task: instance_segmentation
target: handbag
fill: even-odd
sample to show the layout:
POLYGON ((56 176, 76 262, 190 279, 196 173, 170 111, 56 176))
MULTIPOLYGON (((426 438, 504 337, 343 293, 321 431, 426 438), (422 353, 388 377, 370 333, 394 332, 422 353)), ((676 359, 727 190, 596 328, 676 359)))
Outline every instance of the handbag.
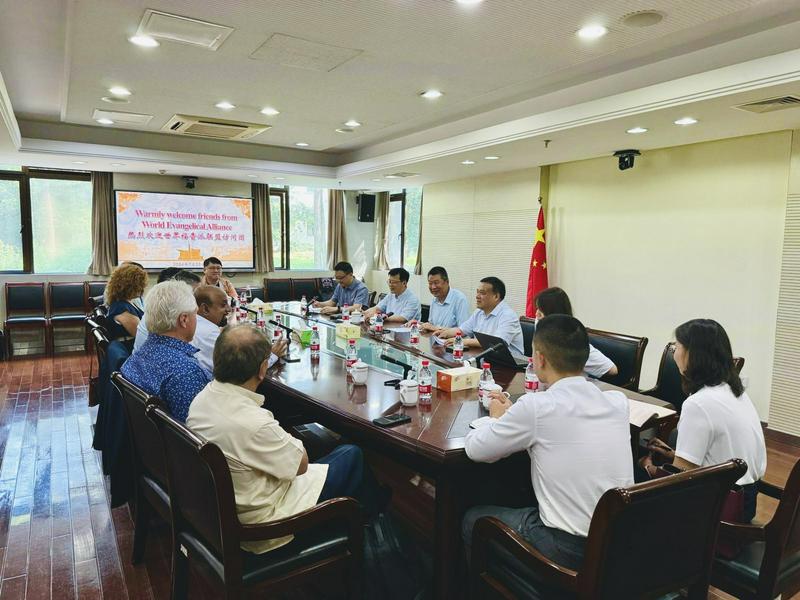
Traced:
MULTIPOLYGON (((722 511, 720 515, 720 521, 735 523, 744 523, 744 491, 741 486, 735 485, 728 493, 723 504, 722 511)), ((717 555, 726 560, 731 560, 737 556, 742 547, 742 543, 735 538, 724 535, 720 535, 717 542, 716 551, 717 555)))

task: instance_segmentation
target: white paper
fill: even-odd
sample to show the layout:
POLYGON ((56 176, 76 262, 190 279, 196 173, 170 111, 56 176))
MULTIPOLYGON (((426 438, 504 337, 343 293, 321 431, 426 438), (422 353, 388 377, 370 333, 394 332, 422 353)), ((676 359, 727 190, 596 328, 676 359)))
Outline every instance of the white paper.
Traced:
POLYGON ((675 414, 674 410, 640 401, 629 399, 629 403, 630 413, 629 418, 630 424, 635 426, 640 427, 655 415, 660 418, 675 414))
POLYGON ((445 340, 436 336, 437 335, 432 335, 431 338, 432 342, 436 345, 443 345, 447 342, 445 340))
POLYGON ((310 313, 317 313, 317 314, 321 313, 322 310, 323 309, 319 307, 309 306, 309 309, 308 309, 310 313))

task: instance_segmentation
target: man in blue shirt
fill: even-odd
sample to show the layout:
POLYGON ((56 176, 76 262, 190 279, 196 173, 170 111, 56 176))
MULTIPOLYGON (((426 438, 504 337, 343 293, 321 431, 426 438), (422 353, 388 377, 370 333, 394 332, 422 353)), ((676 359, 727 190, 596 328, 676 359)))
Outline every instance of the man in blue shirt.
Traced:
POLYGON ((384 321, 390 323, 403 323, 421 318, 421 305, 419 300, 413 292, 407 288, 410 276, 409 272, 402 268, 395 268, 388 271, 388 285, 391 292, 381 300, 378 305, 364 312, 364 317, 368 319, 375 315, 379 309, 384 314, 393 313, 384 321))
POLYGON ((366 285, 355 277, 353 273, 353 268, 351 264, 347 262, 339 262, 334 267, 334 277, 338 284, 335 289, 331 299, 323 302, 318 301, 313 303, 315 307, 320 307, 322 314, 333 314, 338 312, 339 308, 347 304, 353 309, 360 308, 366 308, 368 304, 369 291, 366 285))
POLYGON ((498 277, 484 277, 481 281, 476 293, 476 300, 477 310, 464 322, 457 327, 436 330, 435 335, 446 340, 446 345, 452 345, 456 331, 460 329, 465 337, 464 342, 464 348, 481 348, 480 342, 473 337, 475 331, 501 338, 507 343, 511 351, 521 356, 524 352, 522 331, 518 316, 504 300, 506 292, 505 284, 498 277))
POLYGON ((157 284, 148 295, 146 321, 149 334, 146 342, 122 365, 121 372, 130 381, 148 393, 157 396, 165 403, 176 420, 185 422, 190 404, 195 397, 212 379, 211 373, 202 367, 195 357, 198 349, 190 344, 195 334, 197 322, 197 307, 192 288, 184 282, 172 280, 157 284))
POLYGON ((426 331, 434 331, 440 328, 447 328, 456 327, 469 318, 469 308, 467 298, 461 291, 450 287, 448 274, 445 268, 440 266, 435 266, 429 271, 427 276, 429 289, 433 297, 431 302, 428 322, 422 324, 422 329, 426 331))

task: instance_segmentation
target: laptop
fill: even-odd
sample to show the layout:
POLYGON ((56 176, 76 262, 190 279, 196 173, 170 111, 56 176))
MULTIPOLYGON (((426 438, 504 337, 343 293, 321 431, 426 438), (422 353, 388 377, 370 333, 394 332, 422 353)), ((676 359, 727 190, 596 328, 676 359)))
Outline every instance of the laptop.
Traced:
POLYGON ((504 340, 498 337, 475 331, 474 334, 476 338, 480 343, 483 349, 487 349, 496 344, 500 344, 503 346, 486 355, 490 362, 494 362, 519 369, 525 369, 528 364, 528 358, 524 356, 518 356, 512 353, 504 340))

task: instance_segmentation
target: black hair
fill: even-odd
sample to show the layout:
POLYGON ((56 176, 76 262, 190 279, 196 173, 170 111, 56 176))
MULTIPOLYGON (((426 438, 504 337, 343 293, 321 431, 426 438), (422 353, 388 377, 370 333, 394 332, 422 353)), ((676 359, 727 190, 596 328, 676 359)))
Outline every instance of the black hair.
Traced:
POLYGON ((558 287, 549 287, 538 293, 535 298, 535 306, 546 316, 558 314, 573 316, 572 307, 568 296, 564 290, 558 287))
POLYGON ((736 397, 740 397, 744 390, 743 385, 734 364, 732 350, 729 338, 723 327, 716 321, 709 319, 693 319, 679 326, 675 331, 676 340, 688 350, 688 364, 682 375, 682 386, 685 393, 692 394, 707 386, 714 386, 727 383, 736 397))
POLYGON ((480 280, 481 283, 488 283, 492 288, 493 293, 499 294, 501 301, 504 300, 506 293, 506 288, 504 282, 498 278, 493 276, 489 276, 491 277, 486 277, 480 280))
POLYGON ((203 263, 203 268, 204 268, 211 264, 222 266, 221 260, 214 256, 213 256, 206 258, 203 263))
POLYGON ((176 267, 169 267, 162 270, 159 274, 157 279, 157 283, 161 283, 173 279, 177 273, 181 271, 181 269, 176 267))
POLYGON ((269 357, 271 350, 271 345, 265 333, 252 324, 242 324, 231 327, 225 327, 217 339, 213 353, 214 369, 213 374, 215 379, 220 382, 241 385, 257 375, 262 363, 269 357))
POLYGON ((558 373, 577 373, 583 371, 589 356, 589 339, 585 328, 581 322, 572 316, 556 314, 545 317, 538 322, 534 335, 533 342, 535 350, 543 355, 558 373))
POLYGON ((449 281, 448 273, 444 267, 439 266, 435 266, 428 271, 427 277, 430 277, 438 275, 445 281, 449 281))
POLYGON ((348 262, 342 261, 336 264, 333 269, 335 273, 337 271, 347 274, 351 274, 354 272, 352 265, 348 262))
POLYGON ((180 270, 171 278, 180 281, 182 281, 190 285, 200 284, 201 278, 196 274, 192 272, 185 270, 180 270))
POLYGON ((398 276, 401 282, 407 283, 409 281, 410 275, 408 271, 403 268, 394 268, 388 271, 388 276, 398 276))

